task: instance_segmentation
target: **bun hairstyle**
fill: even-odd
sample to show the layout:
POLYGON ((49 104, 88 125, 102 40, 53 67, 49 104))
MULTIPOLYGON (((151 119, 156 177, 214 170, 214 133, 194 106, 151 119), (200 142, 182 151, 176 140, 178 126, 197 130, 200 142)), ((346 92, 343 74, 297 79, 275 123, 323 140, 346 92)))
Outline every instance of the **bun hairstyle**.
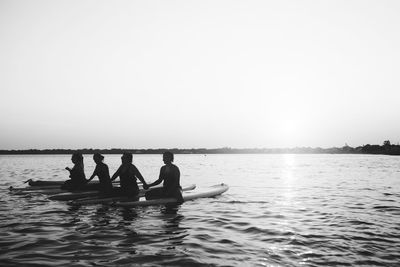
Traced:
POLYGON ((100 161, 104 160, 104 156, 99 153, 95 153, 93 156, 94 159, 99 159, 100 161))

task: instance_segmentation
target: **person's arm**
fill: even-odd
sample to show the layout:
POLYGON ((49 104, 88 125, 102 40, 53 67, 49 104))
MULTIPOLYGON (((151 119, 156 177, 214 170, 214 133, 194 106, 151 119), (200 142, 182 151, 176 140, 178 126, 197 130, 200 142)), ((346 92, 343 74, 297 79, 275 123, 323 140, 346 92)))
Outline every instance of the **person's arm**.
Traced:
POLYGON ((138 169, 134 166, 135 176, 142 182, 143 186, 143 188, 147 190, 149 188, 146 182, 138 169))
POLYGON ((158 180, 157 180, 154 182, 148 185, 148 187, 150 187, 160 184, 163 180, 164 179, 163 174, 164 170, 163 172, 164 165, 162 168, 161 166, 160 173, 158 180))
POLYGON ((75 164, 72 168, 72 169, 68 167, 66 167, 66 170, 70 171, 69 172, 69 177, 72 179, 77 176, 77 165, 75 164))
POLYGON ((177 178, 177 181, 181 180, 180 179, 180 172, 179 168, 175 165, 174 164, 175 168, 175 174, 177 178))
POLYGON ((111 178, 110 180, 112 181, 116 179, 120 174, 120 173, 122 166, 123 165, 121 165, 111 178))
POLYGON ((176 181, 175 179, 176 183, 176 186, 179 187, 180 187, 180 171, 178 167, 176 166, 175 165, 176 169, 176 181))
POLYGON ((98 176, 98 168, 99 168, 97 165, 93 173, 87 181, 88 184, 97 174, 98 176))

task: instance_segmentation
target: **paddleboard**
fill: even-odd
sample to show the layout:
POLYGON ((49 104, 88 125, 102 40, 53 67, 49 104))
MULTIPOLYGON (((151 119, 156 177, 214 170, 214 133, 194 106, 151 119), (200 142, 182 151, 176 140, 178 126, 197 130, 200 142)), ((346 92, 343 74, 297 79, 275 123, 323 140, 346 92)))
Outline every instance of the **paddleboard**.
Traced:
MULTIPOLYGON (((11 191, 30 192, 38 192, 42 191, 49 190, 49 191, 58 189, 61 190, 60 185, 53 185, 51 186, 42 186, 24 187, 16 187, 10 186, 9 189, 11 191)), ((91 184, 93 183, 88 183, 91 184)), ((64 191, 66 191, 65 189, 64 191)))
MULTIPOLYGON (((185 192, 183 193, 183 197, 184 201, 195 200, 193 199, 203 198, 214 197, 220 195, 225 192, 229 189, 228 185, 222 183, 222 184, 215 185, 203 190, 196 192, 197 191, 189 192, 185 192)), ((177 200, 174 198, 164 198, 162 199, 146 200, 130 202, 119 202, 115 203, 116 206, 125 207, 148 206, 152 205, 171 204, 176 204, 177 200)))
MULTIPOLYGON (((95 190, 90 190, 90 191, 70 192, 59 193, 49 197, 48 199, 53 200, 73 200, 78 199, 91 197, 95 197, 100 196, 100 195, 99 191, 95 190)), ((143 189, 142 189, 141 188, 139 193, 147 191, 143 189)))
MULTIPOLYGON (((26 181, 31 187, 35 188, 42 187, 46 187, 53 186, 55 187, 60 186, 65 183, 66 180, 57 180, 53 181, 39 180, 34 180, 30 179, 26 181)), ((96 181, 92 181, 88 183, 91 184, 97 184, 100 182, 96 181)), ((113 183, 119 183, 119 181, 113 181, 113 183)), ((138 184, 140 183, 139 181, 138 184)))
MULTIPOLYGON (((71 204, 78 205, 97 204, 107 203, 120 202, 127 202, 132 200, 131 198, 127 197, 112 197, 106 198, 98 197, 96 198, 87 198, 75 200, 70 203, 71 204)), ((188 191, 193 190, 196 188, 196 184, 192 184, 182 188, 182 191, 188 191)), ((146 191, 145 190, 141 190, 139 194, 139 198, 144 196, 146 191)), ((154 188, 156 187, 151 187, 154 188)))
MULTIPOLYGON (((49 190, 50 192, 53 190, 59 189, 61 193, 62 192, 69 192, 66 190, 62 190, 60 187, 60 185, 42 185, 44 186, 39 186, 21 187, 16 187, 10 186, 9 189, 11 191, 18 191, 22 192, 26 191, 27 192, 40 191, 44 191, 49 190)), ((87 184, 89 185, 93 185, 98 184, 100 183, 96 181, 92 181, 87 184)), ((94 190, 83 189, 79 191, 92 191, 94 190)), ((119 185, 119 183, 112 182, 114 186, 119 185)), ((141 186, 140 183, 139 186, 141 186)), ((46 192, 41 192, 44 193, 46 192)))
POLYGON ((38 194, 42 194, 53 195, 55 194, 67 192, 68 191, 62 190, 59 188, 44 189, 38 190, 22 190, 10 188, 10 193, 14 194, 15 195, 19 195, 38 194))
POLYGON ((35 180, 30 179, 27 181, 30 186, 54 186, 58 185, 58 186, 62 185, 65 181, 66 180, 60 181, 51 181, 35 180))
POLYGON ((24 187, 16 187, 10 186, 9 189, 11 191, 33 191, 49 189, 55 189, 60 188, 60 185, 54 185, 50 186, 42 186, 24 187))
POLYGON ((71 200, 88 197, 93 196, 97 196, 99 193, 99 191, 85 191, 81 192, 68 192, 56 194, 48 197, 48 199, 53 200, 71 200))

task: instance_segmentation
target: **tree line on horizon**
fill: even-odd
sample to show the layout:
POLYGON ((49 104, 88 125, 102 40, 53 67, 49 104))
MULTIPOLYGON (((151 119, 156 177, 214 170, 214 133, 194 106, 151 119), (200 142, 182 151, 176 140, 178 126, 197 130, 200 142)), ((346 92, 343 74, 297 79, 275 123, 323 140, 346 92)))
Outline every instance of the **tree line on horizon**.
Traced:
POLYGON ((369 144, 357 147, 351 147, 346 144, 344 147, 321 148, 319 147, 315 148, 307 147, 283 148, 245 148, 243 149, 226 147, 222 148, 209 149, 203 148, 181 149, 176 148, 170 149, 161 148, 159 149, 123 149, 119 148, 103 149, 94 149, 90 148, 78 149, 38 149, 16 150, 0 150, 0 155, 5 155, 42 154, 71 154, 75 152, 79 152, 83 154, 92 154, 96 153, 107 154, 121 154, 125 152, 136 154, 161 154, 166 151, 170 151, 175 154, 372 154, 395 155, 400 155, 400 144, 395 145, 391 144, 389 140, 387 140, 381 145, 371 145, 369 144))

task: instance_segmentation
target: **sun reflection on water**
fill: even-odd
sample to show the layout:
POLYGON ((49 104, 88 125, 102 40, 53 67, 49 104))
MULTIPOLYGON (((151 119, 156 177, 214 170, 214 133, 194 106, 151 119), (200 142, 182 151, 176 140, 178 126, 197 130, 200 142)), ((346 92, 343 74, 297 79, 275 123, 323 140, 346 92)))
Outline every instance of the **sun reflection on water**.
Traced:
POLYGON ((295 171, 296 161, 296 155, 292 154, 285 154, 283 155, 282 186, 285 188, 282 190, 282 194, 281 196, 284 206, 288 207, 293 205, 294 195, 295 197, 295 192, 294 188, 296 187, 296 175, 295 171))
POLYGON ((296 155, 292 154, 284 154, 283 156, 284 164, 284 168, 283 172, 284 176, 282 177, 284 178, 286 183, 289 185, 292 183, 295 178, 294 172, 294 168, 296 164, 296 155))

